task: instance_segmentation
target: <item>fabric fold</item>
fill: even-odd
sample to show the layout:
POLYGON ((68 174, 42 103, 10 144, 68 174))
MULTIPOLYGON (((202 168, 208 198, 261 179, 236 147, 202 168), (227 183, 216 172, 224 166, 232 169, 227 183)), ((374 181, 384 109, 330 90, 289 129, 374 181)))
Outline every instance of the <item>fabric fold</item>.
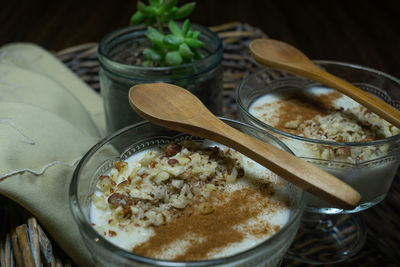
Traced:
POLYGON ((0 109, 0 143, 1 147, 0 158, 0 179, 4 179, 14 174, 26 171, 36 174, 41 174, 45 171, 45 167, 60 164, 68 166, 73 166, 86 152, 92 145, 96 143, 99 139, 86 133, 60 117, 43 109, 28 104, 8 102, 1 102, 0 109))
POLYGON ((93 90, 85 83, 75 75, 72 71, 53 55, 43 48, 33 43, 13 43, 5 45, 0 48, 0 63, 11 66, 19 67, 33 72, 42 74, 48 77, 48 78, 56 81, 66 88, 69 92, 77 98, 88 111, 92 119, 96 124, 101 136, 106 135, 105 126, 105 121, 103 103, 100 95, 93 90))
POLYGON ((44 49, 34 44, 19 43, 6 45, 0 49, 0 193, 16 202, 33 214, 61 247, 73 260, 81 266, 89 266, 93 265, 90 253, 84 245, 81 235, 72 215, 69 204, 69 188, 74 169, 81 158, 105 133, 103 105, 100 95, 96 93, 56 58, 44 49))

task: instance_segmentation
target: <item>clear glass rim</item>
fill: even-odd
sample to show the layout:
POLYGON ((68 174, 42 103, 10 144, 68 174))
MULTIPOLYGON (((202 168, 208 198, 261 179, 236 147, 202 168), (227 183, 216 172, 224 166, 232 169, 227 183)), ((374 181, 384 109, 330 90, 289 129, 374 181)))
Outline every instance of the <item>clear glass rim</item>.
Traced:
MULTIPOLYGON (((105 48, 108 43, 113 40, 118 39, 121 35, 132 32, 137 31, 145 31, 146 27, 143 25, 139 25, 129 26, 123 27, 109 33, 102 38, 99 43, 98 50, 100 64, 105 63, 101 61, 105 61, 107 65, 108 64, 112 64, 116 68, 123 68, 134 71, 135 70, 140 70, 148 72, 152 72, 156 73, 163 72, 171 70, 177 70, 186 69, 190 66, 194 64, 203 66, 204 62, 213 61, 212 58, 215 57, 218 51, 221 51, 221 58, 217 57, 214 61, 222 60, 222 41, 219 36, 208 28, 204 26, 196 24, 192 24, 193 27, 199 29, 201 33, 205 33, 213 39, 217 43, 216 48, 203 58, 192 63, 186 63, 181 65, 175 66, 151 67, 132 65, 123 64, 113 60, 108 56, 105 48)), ((210 69, 213 66, 209 66, 210 69)))
MULTIPOLYGON (((305 192, 301 189, 299 207, 291 215, 287 223, 275 234, 263 242, 248 250, 227 257, 209 260, 191 262, 160 260, 142 256, 132 253, 120 248, 108 241, 95 230, 86 219, 78 200, 77 191, 78 193, 78 178, 80 175, 80 170, 90 157, 94 153, 111 140, 123 134, 130 129, 139 127, 151 123, 143 121, 136 124, 128 126, 103 139, 93 146, 82 158, 75 169, 73 174, 69 189, 69 195, 70 209, 82 235, 82 230, 89 237, 90 242, 94 242, 98 245, 109 251, 129 260, 135 261, 146 264, 155 264, 159 266, 209 266, 238 261, 246 257, 249 257, 254 254, 258 255, 263 253, 264 248, 278 239, 297 221, 302 214, 305 208, 305 192)), ((258 128, 239 121, 219 117, 223 121, 228 122, 247 127, 269 137, 280 145, 283 149, 292 154, 294 153, 283 143, 275 137, 258 128)))
MULTIPOLYGON (((305 142, 323 145, 332 146, 342 146, 359 147, 379 145, 385 144, 391 142, 398 142, 400 139, 400 134, 386 138, 382 139, 363 142, 339 142, 322 140, 312 139, 296 135, 291 134, 273 127, 261 121, 249 113, 245 107, 240 97, 240 92, 244 87, 248 80, 249 80, 261 73, 266 72, 270 69, 264 68, 254 73, 250 74, 243 79, 239 84, 236 90, 236 94, 235 95, 238 108, 242 110, 253 122, 275 133, 294 139, 305 142)), ((354 68, 354 69, 365 70, 372 73, 382 76, 400 85, 400 80, 390 75, 378 70, 372 68, 366 67, 360 65, 343 62, 324 60, 311 60, 317 64, 326 64, 335 65, 354 68)))
MULTIPOLYGON (((390 155, 386 155, 376 158, 372 159, 354 163, 335 160, 318 159, 309 157, 295 156, 309 162, 313 162, 317 165, 319 166, 328 165, 340 165, 342 169, 343 168, 354 168, 354 166, 356 166, 360 168, 367 167, 372 164, 383 160, 387 159, 391 161, 396 161, 400 159, 400 155, 393 153, 393 155, 389 154, 390 155)), ((399 147, 398 149, 395 151, 399 151, 399 147)), ((336 169, 340 167, 334 167, 336 169)))

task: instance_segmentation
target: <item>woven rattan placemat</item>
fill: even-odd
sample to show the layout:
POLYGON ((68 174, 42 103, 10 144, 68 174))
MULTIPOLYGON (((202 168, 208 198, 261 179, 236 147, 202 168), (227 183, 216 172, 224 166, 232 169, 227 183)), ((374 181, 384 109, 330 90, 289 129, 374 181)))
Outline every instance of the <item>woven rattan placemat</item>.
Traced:
MULTIPOLYGON (((70 266, 74 264, 45 233, 34 217, 15 203, 5 198, 0 195, 0 266, 35 266, 34 263, 45 266, 70 266)), ((375 207, 361 213, 367 227, 367 240, 365 245, 359 253, 346 262, 334 264, 336 266, 400 266, 400 190, 399 173, 397 173, 391 189, 385 200, 375 207)), ((248 44, 255 38, 267 37, 261 30, 245 23, 234 22, 211 27, 222 38, 224 47, 224 57, 223 61, 224 73, 224 117, 236 118, 236 104, 234 98, 235 89, 241 79, 261 66, 253 60, 248 50, 248 44)), ((96 91, 100 93, 98 74, 99 66, 97 58, 97 43, 88 43, 68 48, 53 53, 67 66, 96 91)), ((285 259, 281 266, 308 266, 308 265, 285 259)), ((308 240, 306 253, 312 253, 316 248, 312 240, 308 240)))

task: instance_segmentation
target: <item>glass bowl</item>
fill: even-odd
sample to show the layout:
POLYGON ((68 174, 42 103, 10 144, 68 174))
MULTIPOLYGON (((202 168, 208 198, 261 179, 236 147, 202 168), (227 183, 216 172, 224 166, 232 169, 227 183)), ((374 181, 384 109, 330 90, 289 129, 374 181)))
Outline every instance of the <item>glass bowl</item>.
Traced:
MULTIPOLYGON (((293 152, 297 156, 321 168, 343 180, 361 193, 362 199, 359 205, 352 210, 346 210, 338 209, 307 193, 307 210, 314 212, 327 214, 350 213, 361 211, 375 205, 384 199, 390 187, 399 165, 399 152, 400 134, 385 139, 363 142, 338 142, 312 139, 292 134, 273 127, 261 121, 249 112, 251 105, 262 96, 279 92, 293 88, 301 90, 322 85, 310 80, 284 72, 268 69, 263 69, 245 78, 238 87, 236 94, 236 98, 238 106, 238 116, 240 120, 263 129, 272 134, 285 143, 293 152), (327 148, 336 151, 340 150, 349 152, 351 158, 345 160, 327 159, 312 155, 311 151, 321 151, 327 148), (374 151, 380 151, 379 155, 372 156, 364 160, 358 156, 359 152, 374 151)), ((352 64, 330 61, 313 61, 320 67, 330 73, 350 82, 361 89, 381 98, 396 108, 400 109, 400 80, 376 70, 352 64)))
MULTIPOLYGON (((299 226, 301 216, 305 203, 303 191, 297 187, 285 181, 284 185, 290 197, 290 214, 288 222, 275 234, 265 241, 247 250, 232 256, 210 260, 187 262, 179 262, 160 260, 144 257, 119 248, 107 240, 92 227, 90 220, 90 213, 91 197, 94 192, 100 175, 105 174, 112 168, 114 161, 123 160, 134 154, 146 149, 175 141, 184 140, 191 136, 157 126, 148 122, 141 122, 124 128, 98 143, 88 151, 75 169, 70 187, 70 203, 73 214, 85 243, 92 255, 96 265, 105 266, 242 266, 246 264, 250 266, 275 266, 279 264, 294 238, 299 226)), ((224 122, 237 129, 259 139, 281 148, 291 153, 289 149, 281 142, 264 131, 240 122, 221 118, 224 122)), ((201 143, 201 139, 196 139, 201 143)))

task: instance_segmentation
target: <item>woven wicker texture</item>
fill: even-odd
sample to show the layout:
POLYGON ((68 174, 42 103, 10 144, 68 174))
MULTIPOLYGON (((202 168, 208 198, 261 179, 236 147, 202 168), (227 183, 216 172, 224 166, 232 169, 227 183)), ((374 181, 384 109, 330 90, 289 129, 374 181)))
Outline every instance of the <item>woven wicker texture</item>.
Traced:
MULTIPOLYGON (((52 240, 48 238, 36 220, 23 209, 13 202, 0 196, 0 266, 70 266, 74 264, 57 246, 52 240)), ((398 172, 389 194, 384 201, 375 207, 361 213, 367 227, 367 239, 366 244, 359 253, 346 262, 334 265, 338 266, 346 265, 357 266, 400 266, 400 185, 398 172)), ((235 89, 241 79, 261 66, 253 60, 248 50, 248 45, 252 39, 266 37, 264 32, 245 23, 232 22, 227 24, 209 27, 222 38, 224 46, 224 57, 223 61, 224 73, 224 117, 235 118, 236 108, 234 97, 235 89)), ((82 79, 96 91, 100 93, 98 75, 99 65, 97 59, 97 43, 88 43, 55 52, 55 55, 82 79)), ((304 242, 301 246, 301 253, 306 257, 318 252, 323 248, 315 245, 315 241, 299 236, 298 240, 304 242)), ((308 266, 308 265, 285 259, 281 266, 308 266)), ((347 228, 348 234, 351 240, 352 228, 347 228)), ((345 223, 345 220, 337 223, 340 224, 345 223)))

